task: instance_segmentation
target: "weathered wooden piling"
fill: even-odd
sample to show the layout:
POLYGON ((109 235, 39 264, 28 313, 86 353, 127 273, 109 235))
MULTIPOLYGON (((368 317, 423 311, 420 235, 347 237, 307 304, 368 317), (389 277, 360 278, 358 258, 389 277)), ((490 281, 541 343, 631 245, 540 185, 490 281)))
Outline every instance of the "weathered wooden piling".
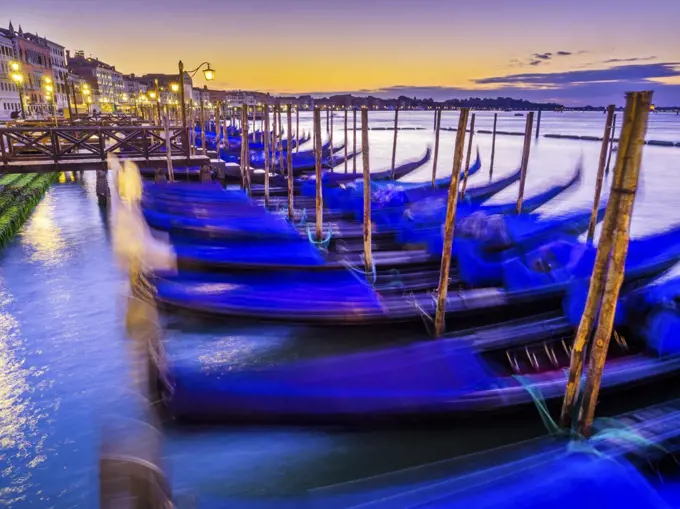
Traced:
POLYGON ((578 429, 581 435, 589 437, 593 421, 608 349, 613 329, 615 311, 624 275, 629 242, 630 223, 639 179, 639 171, 653 92, 627 93, 626 108, 616 164, 614 172, 621 174, 620 181, 622 185, 611 190, 617 197, 609 230, 606 234, 610 237, 609 262, 607 267, 603 294, 592 345, 578 420, 578 429))
POLYGON ((288 198, 288 216, 290 221, 292 222, 294 218, 294 173, 292 159, 292 143, 293 139, 292 134, 292 105, 288 103, 287 108, 287 152, 286 150, 287 160, 286 164, 287 172, 288 198))
POLYGON ((330 110, 328 106, 326 108, 326 129, 327 133, 330 132, 330 110))
POLYGON ((464 169, 464 174, 462 186, 461 191, 461 196, 465 197, 465 193, 467 186, 467 182, 473 142, 474 134, 475 119, 476 115, 473 113, 471 116, 470 127, 469 131, 470 131, 467 150, 464 169))
MULTIPOLYGON (((219 159, 220 146, 221 132, 221 105, 220 101, 216 101, 215 110, 215 121, 216 143, 216 148, 218 155, 219 159)), ((226 138, 226 132, 225 134, 225 140, 226 138)))
POLYGON ((535 138, 538 139, 540 134, 540 128, 542 112, 542 109, 538 109, 538 112, 536 126, 535 138))
POLYGON ((447 207, 444 228, 443 248, 439 279, 434 333, 435 337, 441 336, 445 330, 445 320, 453 240, 454 235, 456 210, 457 206, 460 171, 462 163, 466 129, 469 112, 469 108, 461 108, 456 136, 452 172, 448 195, 447 207))
MULTIPOLYGON (((595 338, 595 345, 591 350, 591 365, 594 370, 598 362, 604 362, 613 320, 613 312, 621 282, 618 276, 627 252, 628 230, 630 222, 630 213, 636 190, 638 173, 652 93, 648 92, 628 93, 623 125, 609 202, 606 210, 585 306, 573 343, 566 389, 559 423, 564 427, 570 427, 578 399, 586 349, 593 330, 594 323, 598 318, 598 328, 595 338), (604 329, 600 330, 600 324, 609 326, 607 337, 603 338, 604 329), (602 296, 609 290, 606 309, 602 296)), ((579 428, 587 437, 592 419, 592 412, 589 421, 587 414, 594 408, 599 390, 599 378, 596 383, 590 375, 597 375, 597 371, 589 372, 590 381, 584 389, 590 391, 583 400, 580 412, 584 420, 579 415, 579 428)))
POLYGON ((274 158, 272 162, 272 170, 275 171, 276 169, 276 157, 278 146, 278 134, 277 111, 277 105, 276 102, 273 106, 273 117, 272 121, 273 125, 273 129, 271 134, 272 138, 272 150, 274 158))
POLYGON ((204 101, 201 95, 200 104, 200 110, 201 132, 201 142, 202 154, 205 155, 207 154, 206 143, 206 125, 204 101))
POLYGON ((254 137, 254 141, 257 142, 257 138, 256 119, 256 105, 255 103, 252 107, 252 129, 254 137))
POLYGON ((495 146, 496 142, 497 124, 498 114, 494 113, 493 129, 492 134, 492 143, 490 161, 489 180, 492 180, 494 164, 495 156, 495 146))
POLYGON ((597 172, 597 176, 594 199, 593 207, 590 220, 587 237, 588 242, 592 243, 594 236, 598 215, 598 211, 603 183, 607 155, 609 147, 610 137, 615 106, 610 104, 607 108, 607 112, 603 137, 597 172))
POLYGON ((438 121, 438 110, 439 109, 435 108, 434 115, 434 121, 433 130, 435 130, 437 129, 438 121))
POLYGON ((435 139, 433 160, 432 179, 432 185, 433 189, 436 188, 437 170, 439 150, 441 119, 442 112, 441 107, 435 111, 435 139))
POLYGON ((527 171, 531 144, 531 138, 533 123, 533 118, 534 112, 528 112, 526 120, 524 143, 522 157, 520 181, 518 197, 516 210, 517 214, 521 213, 527 171))
POLYGON ((95 189, 99 206, 105 206, 109 202, 110 196, 110 190, 108 185, 107 174, 107 170, 96 170, 96 184, 95 189))
POLYGON ((315 180, 316 192, 315 211, 316 239, 318 243, 323 240, 323 207, 322 184, 321 145, 321 115, 319 106, 314 106, 313 115, 313 134, 315 161, 315 180))
POLYGON ((167 169, 169 180, 174 183, 174 173, 172 159, 172 147, 170 131, 169 124, 169 118, 167 112, 164 117, 164 131, 165 137, 166 155, 167 169))
POLYGON ((344 170, 346 175, 348 172, 348 135, 347 137, 348 131, 348 112, 346 108, 344 110, 344 170))
POLYGON ((242 130, 241 133, 241 161, 242 183, 242 187, 250 194, 250 170, 248 146, 248 138, 249 134, 248 127, 248 118, 247 105, 243 102, 241 113, 242 130))
POLYGON ((606 174, 609 174, 610 168, 610 164, 613 150, 615 133, 616 129, 616 122, 617 116, 615 112, 613 119, 611 129, 610 142, 608 155, 606 167, 606 174))
POLYGON ((266 102, 263 107, 264 135, 264 165, 265 163, 264 172, 265 170, 264 179, 265 207, 269 207, 270 166, 271 155, 270 150, 269 108, 266 102))
POLYGON ((373 269, 372 248, 372 235, 371 202, 372 198, 371 187, 369 149, 368 109, 364 106, 361 111, 362 129, 362 153, 364 204, 363 212, 364 216, 363 225, 363 233, 364 255, 365 271, 367 275, 372 274, 373 269))
POLYGON ((283 145, 283 134, 284 132, 282 118, 282 111, 281 104, 277 103, 278 118, 279 134, 279 171, 282 176, 284 173, 284 163, 283 154, 284 150, 283 145))
POLYGON ((296 132, 295 130, 296 138, 296 145, 295 152, 298 153, 299 151, 300 139, 299 118, 299 105, 295 107, 296 117, 296 132))
MULTIPOLYGON (((357 111, 353 106, 353 153, 357 154, 356 153, 357 149, 357 134, 356 136, 357 128, 357 111)), ((353 173, 356 174, 356 157, 353 157, 352 161, 353 169, 353 173)))
POLYGON ((392 176, 393 181, 394 179, 394 174, 396 162, 397 136, 398 138, 398 120, 399 108, 395 106, 394 128, 394 132, 392 152, 391 168, 392 176))
POLYGON ((330 152, 331 153, 330 158, 330 170, 332 174, 334 170, 334 160, 335 156, 334 151, 333 127, 334 129, 333 120, 333 113, 331 109, 330 116, 330 128, 329 132, 330 152))

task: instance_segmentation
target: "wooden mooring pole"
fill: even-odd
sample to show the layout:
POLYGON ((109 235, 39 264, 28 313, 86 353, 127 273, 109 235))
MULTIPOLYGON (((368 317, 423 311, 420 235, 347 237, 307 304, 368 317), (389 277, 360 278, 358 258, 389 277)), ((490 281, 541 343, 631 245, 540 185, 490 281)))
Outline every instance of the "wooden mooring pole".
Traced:
POLYGON ((348 112, 346 108, 344 110, 344 170, 346 175, 348 172, 348 135, 347 137, 348 131, 348 112))
POLYGON ((287 108, 287 152, 286 150, 287 158, 286 166, 287 170, 288 198, 288 216, 291 223, 294 219, 294 177, 292 158, 292 105, 288 103, 287 108))
POLYGON ((371 198, 372 200, 371 186, 369 152, 368 119, 368 111, 367 107, 362 107, 361 113, 362 129, 362 154, 364 198, 363 219, 363 233, 364 255, 365 271, 367 275, 372 274, 373 267, 372 252, 372 232, 371 209, 371 198))
POLYGON ((441 336, 445 330, 445 320, 450 270, 456 211, 458 198, 458 191, 467 123, 470 108, 461 108, 456 136, 452 172, 448 195, 447 206, 444 227, 445 227, 443 243, 443 248, 439 279, 434 332, 435 337, 441 336))
POLYGON ((435 139, 433 160, 432 179, 432 186, 434 190, 436 187, 436 180, 439 150, 440 134, 441 122, 442 110, 438 108, 435 112, 435 139))
POLYGON ((201 142, 202 154, 205 155, 207 154, 206 143, 206 137, 205 112, 204 101, 201 93, 200 113, 201 129, 201 142))
POLYGON ((477 116, 473 113, 471 116, 470 127, 470 131, 467 150, 464 169, 463 168, 464 174, 463 181, 461 191, 461 196, 464 197, 467 186, 467 181, 468 177, 471 154, 474 135, 475 117, 477 116))
POLYGON ((166 112, 164 119, 165 142, 166 148, 166 157, 168 177, 171 182, 174 182, 174 173, 172 159, 172 147, 170 131, 168 113, 166 112))
POLYGON ((296 129, 295 134, 296 132, 296 150, 295 148, 296 155, 299 151, 300 139, 299 118, 299 105, 295 108, 296 114, 296 129))
POLYGON ((264 163, 265 165, 264 170, 265 172, 264 179, 265 207, 268 208, 269 204, 269 196, 270 176, 269 176, 271 164, 270 163, 271 159, 270 146, 270 135, 269 107, 266 102, 263 107, 264 135, 264 152, 265 158, 264 163))
POLYGON ((533 121, 534 112, 529 112, 527 115, 526 121, 524 141, 523 151, 522 155, 521 172, 518 197, 516 209, 517 214, 521 213, 527 171, 530 152, 533 121))
POLYGON ((334 155, 333 132, 333 112, 331 109, 330 114, 330 128, 329 132, 330 150, 331 155, 330 156, 330 168, 331 174, 334 170, 334 161, 335 155, 334 155))
POLYGON ((321 115, 319 106, 314 106, 313 113, 313 136, 315 160, 315 182, 316 190, 315 213, 316 237, 317 243, 323 240, 323 207, 322 184, 321 146, 321 115))
POLYGON ((540 127, 541 123, 542 109, 539 109, 538 112, 536 126, 535 138, 538 139, 540 134, 540 127))
POLYGON ((394 175, 396 160, 397 139, 398 137, 398 120, 399 108, 397 107, 395 108, 394 125, 394 132, 392 152, 391 168, 392 176, 392 180, 394 180, 394 175))
POLYGON ((610 143, 607 161, 606 168, 606 173, 608 176, 610 169, 610 164, 613 150, 616 127, 617 116, 615 112, 613 119, 611 129, 610 143))
POLYGON ((630 216, 635 196, 652 92, 627 93, 623 125, 609 202, 606 211, 584 310, 576 334, 572 348, 567 384, 559 423, 564 427, 570 427, 578 399, 586 350, 596 318, 598 322, 590 355, 590 362, 578 419, 579 430, 585 437, 589 435, 600 386, 601 375, 612 330, 615 308, 622 280, 629 235, 630 216))
POLYGON ((611 227, 607 233, 611 238, 611 252, 606 275, 603 295, 591 351, 578 420, 578 429, 581 435, 589 437, 593 421, 609 344, 612 335, 615 311, 625 271, 625 263, 628 251, 630 226, 639 178, 639 171, 653 92, 627 93, 626 109, 615 169, 615 173, 620 173, 621 187, 612 188, 611 193, 616 195, 615 205, 611 227))
POLYGON ((609 145, 611 131, 611 127, 613 119, 615 106, 610 104, 607 108, 607 112, 603 137, 597 172, 597 176, 593 207, 588 230, 587 239, 589 243, 593 242, 598 215, 598 211, 603 184, 605 168, 609 145))
POLYGON ((271 168, 274 172, 276 169, 278 142, 278 137, 277 108, 277 104, 274 104, 272 109, 273 111, 273 117, 272 121, 273 125, 273 129, 271 134, 272 140, 272 148, 273 156, 271 168))
MULTIPOLYGON (((353 153, 357 154, 356 153, 357 149, 357 111, 353 106, 353 153)), ((356 174, 357 169, 356 164, 356 157, 353 157, 352 162, 353 169, 353 173, 356 174)))
POLYGON ((497 124, 498 114, 494 112, 494 117, 492 135, 492 143, 490 161, 489 180, 492 180, 494 166, 495 154, 496 136, 497 128, 497 124))
POLYGON ((282 110, 281 105, 279 102, 277 105, 278 119, 279 133, 279 171, 282 176, 284 173, 284 161, 283 156, 284 152, 283 143, 283 135, 284 131, 282 119, 282 110))

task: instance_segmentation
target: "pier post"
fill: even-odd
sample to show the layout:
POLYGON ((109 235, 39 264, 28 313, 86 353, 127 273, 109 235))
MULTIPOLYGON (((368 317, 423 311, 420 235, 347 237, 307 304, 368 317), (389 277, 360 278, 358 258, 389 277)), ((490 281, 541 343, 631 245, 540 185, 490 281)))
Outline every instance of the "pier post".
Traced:
POLYGON ((436 130, 439 121, 438 116, 438 109, 440 112, 441 108, 439 108, 439 109, 435 107, 434 110, 434 121, 433 130, 436 130))
POLYGON ((467 182, 470 162, 474 133, 475 121, 476 115, 473 113, 471 116, 470 127, 470 131, 466 156, 464 170, 463 168, 464 173, 461 191, 461 197, 464 197, 467 186, 467 182))
POLYGON ((439 150, 440 135, 441 119, 442 112, 441 107, 435 111, 435 139, 433 160, 432 179, 432 186, 434 190, 436 187, 436 180, 439 150))
POLYGON ((220 101, 216 101, 215 114, 215 120, 216 142, 216 148, 218 159, 219 157, 220 150, 221 128, 221 110, 220 101))
POLYGON ((610 165, 613 149, 616 126, 617 115, 614 113, 611 129, 610 142, 607 161, 606 168, 606 173, 608 176, 610 169, 610 165))
POLYGON ((321 118, 319 106, 315 105, 313 111, 313 137, 315 160, 315 186, 316 191, 315 210, 316 239, 319 243, 323 238, 323 212, 322 179, 321 154, 321 118))
POLYGON ((445 332, 445 320, 451 260, 451 256, 454 234, 457 203, 459 195, 458 191, 467 123, 470 108, 461 108, 456 136, 452 172, 448 195, 446 214, 444 226, 443 248, 438 287, 434 334, 437 338, 445 332))
POLYGON ((257 142, 256 118, 256 104, 253 104, 252 109, 252 126, 254 138, 254 142, 257 142))
POLYGON ((109 202, 110 196, 110 190, 108 185, 107 176, 107 170, 96 170, 96 182, 95 189, 99 205, 104 206, 109 202))
POLYGON ((299 153, 300 138, 299 121, 299 104, 298 104, 295 109, 296 115, 296 148, 295 150, 296 154, 299 153))
POLYGON ((538 111, 536 126, 535 138, 538 139, 540 134, 540 127, 541 123, 542 109, 539 108, 538 111))
POLYGON ((170 182, 174 182, 174 173, 172 159, 172 150, 171 135, 170 131, 168 113, 166 112, 164 119, 165 140, 166 150, 167 171, 170 182))
POLYGON ((524 141, 523 151, 522 155, 521 172, 518 197, 516 209, 517 214, 521 213, 527 171, 530 152, 532 128, 533 126, 533 120, 534 112, 529 112, 527 115, 526 121, 524 141))
MULTIPOLYGON (((272 121, 273 127, 271 137, 272 135, 272 149, 273 157, 271 166, 273 171, 277 170, 276 169, 278 142, 278 134, 277 111, 277 104, 275 103, 272 109, 273 117, 272 121)), ((281 157, 281 154, 278 155, 281 157)))
POLYGON ((392 152, 391 168, 392 176, 392 180, 394 180, 394 175, 396 160, 396 155, 398 132, 398 118, 399 110, 398 105, 395 109, 394 124, 394 132, 392 152))
POLYGON ((492 143, 490 161, 490 167, 489 180, 492 180, 494 164, 495 156, 496 133, 497 129, 497 124, 498 114, 494 113, 493 129, 492 134, 492 143))
POLYGON ((368 115, 368 109, 364 105, 361 110, 362 132, 362 152, 364 205, 363 212, 364 216, 363 225, 363 233, 364 255, 365 271, 367 275, 372 274, 373 267, 372 252, 372 232, 371 209, 371 201, 372 197, 371 188, 369 150, 368 115))
POLYGON ((330 145, 330 170, 332 174, 334 170, 334 165, 335 157, 334 153, 333 134, 333 112, 334 111, 330 110, 330 117, 329 115, 330 123, 329 137, 330 145))
POLYGON ((330 131, 330 112, 328 104, 326 107, 326 130, 328 134, 330 131))
POLYGON ((344 170, 346 175, 348 172, 348 135, 347 137, 348 131, 348 113, 347 108, 344 108, 344 170))
MULTIPOLYGON (((357 154, 356 153, 357 149, 357 111, 353 106, 353 153, 357 154)), ((352 160, 353 172, 355 175, 357 170, 356 165, 356 156, 352 160)))
POLYGON ((289 102, 287 106, 287 136, 288 144, 286 153, 287 155, 287 162, 286 166, 287 170, 288 198, 288 215, 291 222, 294 220, 294 204, 293 200, 294 184, 294 175, 292 159, 292 106, 289 102))
POLYGON ((202 155, 207 155, 206 142, 206 137, 207 133, 206 128, 205 110, 203 97, 201 92, 200 99, 200 111, 201 133, 201 137, 202 155))
POLYGON ((270 133, 269 108, 268 103, 263 104, 264 138, 264 172, 265 170, 264 179, 264 193, 265 207, 268 209, 269 205, 270 167, 271 154, 270 151, 270 133))
POLYGON ((591 351, 578 420, 578 430, 585 438, 590 436, 605 363, 613 328, 615 311, 624 275, 629 242, 629 234, 631 219, 639 178, 639 171, 653 92, 627 93, 626 107, 615 169, 614 181, 618 181, 623 185, 612 188, 611 192, 616 198, 608 204, 607 214, 612 207, 612 212, 607 231, 602 234, 609 236, 608 246, 602 246, 609 260, 606 271, 604 289, 591 351))
POLYGON ((604 174, 610 139, 612 122, 613 120, 615 106, 610 104, 607 108, 607 112, 603 137, 597 172, 597 176, 593 206, 587 236, 587 242, 592 243, 594 238, 595 228, 597 223, 598 211, 602 187, 603 186, 604 174))
POLYGON ((248 125, 247 106, 243 102, 241 112, 241 121, 242 125, 241 138, 241 161, 242 183, 242 188, 250 193, 249 184, 250 177, 249 172, 249 156, 247 142, 248 144, 248 125))
POLYGON ((283 131, 284 133, 282 118, 282 109, 279 101, 277 104, 278 117, 279 135, 279 146, 280 150, 279 161, 279 171, 282 176, 284 173, 284 164, 283 155, 284 151, 283 146, 283 131))

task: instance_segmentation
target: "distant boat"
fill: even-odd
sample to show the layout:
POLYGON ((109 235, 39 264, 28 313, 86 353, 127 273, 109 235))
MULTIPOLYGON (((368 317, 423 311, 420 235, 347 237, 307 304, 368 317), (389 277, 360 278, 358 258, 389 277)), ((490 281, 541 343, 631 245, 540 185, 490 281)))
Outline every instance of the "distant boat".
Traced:
POLYGON ((522 113, 515 113, 514 116, 517 117, 522 117, 525 115, 522 113))

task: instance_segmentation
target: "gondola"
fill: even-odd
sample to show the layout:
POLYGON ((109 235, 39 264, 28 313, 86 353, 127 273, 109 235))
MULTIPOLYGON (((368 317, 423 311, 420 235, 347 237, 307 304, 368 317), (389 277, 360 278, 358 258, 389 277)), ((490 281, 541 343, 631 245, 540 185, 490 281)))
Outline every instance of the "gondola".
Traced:
MULTIPOLYGON (((447 416, 523 408, 533 404, 531 388, 537 388, 548 401, 563 397, 575 325, 558 313, 549 313, 449 335, 436 341, 417 341, 406 346, 286 363, 272 367, 239 370, 227 363, 204 366, 201 359, 169 359, 164 363, 167 367, 166 404, 173 416, 181 419, 324 423, 350 422, 358 424, 395 423, 402 419, 406 421, 435 419, 447 416)), ((639 313, 625 314, 617 326, 618 335, 611 342, 602 382, 603 392, 608 392, 669 377, 680 370, 680 354, 659 356, 656 343, 649 338, 650 324, 658 324, 658 313, 671 313, 676 333, 680 318, 678 310, 651 308, 641 321, 639 313)), ((664 334, 678 345, 678 340, 667 332, 668 328, 650 327, 657 334, 664 334)), ((624 293, 640 282, 627 277, 624 293)), ((625 297, 620 304, 626 309, 625 297)))
MULTIPOLYGON (((367 325, 419 321, 423 315, 434 316, 436 304, 429 291, 414 292, 407 298, 398 294, 380 295, 352 271, 306 271, 270 274, 258 272, 220 275, 219 282, 199 274, 188 273, 151 275, 145 283, 153 287, 159 303, 165 306, 224 316, 243 317, 261 320, 290 321, 304 323, 367 325)), ((542 307, 554 307, 572 282, 588 278, 592 270, 596 248, 573 240, 569 242, 549 243, 521 257, 510 259, 504 263, 504 283, 502 287, 467 289, 449 293, 447 304, 447 315, 458 328, 482 315, 497 313, 513 316, 535 312, 542 307)), ((647 238, 631 241, 626 264, 627 279, 638 281, 651 278, 675 264, 680 257, 680 228, 647 238)))

